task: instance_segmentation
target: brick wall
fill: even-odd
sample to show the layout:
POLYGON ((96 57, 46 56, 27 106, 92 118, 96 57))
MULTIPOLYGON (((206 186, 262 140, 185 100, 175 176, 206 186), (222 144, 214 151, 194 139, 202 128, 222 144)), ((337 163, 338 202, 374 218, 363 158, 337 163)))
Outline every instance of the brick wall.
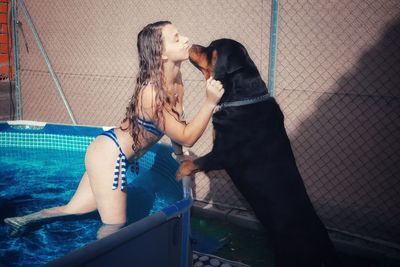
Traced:
POLYGON ((12 63, 12 59, 10 55, 11 49, 11 39, 9 35, 9 15, 8 17, 9 5, 10 5, 9 0, 0 0, 0 80, 6 80, 13 77, 12 63))

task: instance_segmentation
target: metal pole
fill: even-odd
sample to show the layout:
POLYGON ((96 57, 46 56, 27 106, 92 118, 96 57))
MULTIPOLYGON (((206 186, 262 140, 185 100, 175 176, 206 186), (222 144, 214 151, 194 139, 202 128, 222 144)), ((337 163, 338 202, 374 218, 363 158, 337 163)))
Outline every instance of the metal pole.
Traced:
MULTIPOLYGON (((184 267, 191 266, 191 261, 189 264, 189 259, 193 258, 188 254, 193 252, 191 250, 190 240, 189 235, 190 237, 190 206, 185 213, 182 214, 182 233, 181 248, 182 246, 181 252, 182 250, 181 259, 181 265, 179 266, 184 267)), ((187 176, 188 177, 184 177, 182 181, 183 185, 184 194, 183 194, 185 199, 189 199, 191 203, 193 201, 191 181, 191 177, 187 176)))
POLYGON ((278 25, 278 21, 279 11, 278 13, 279 5, 279 0, 272 0, 271 18, 270 41, 269 65, 268 74, 268 86, 269 92, 271 96, 275 96, 275 85, 276 65, 277 43, 278 25))
POLYGON ((77 124, 74 116, 66 98, 64 94, 61 86, 55 72, 54 71, 51 64, 46 52, 41 41, 37 31, 33 23, 30 15, 25 5, 24 0, 19 0, 19 3, 22 10, 27 20, 29 26, 33 34, 39 49, 40 50, 45 61, 52 78, 55 84, 57 90, 71 119, 73 123, 73 124, 77 124))
POLYGON ((20 76, 19 51, 18 37, 17 28, 17 23, 18 25, 16 14, 16 0, 12 0, 11 4, 12 32, 13 57, 15 70, 15 96, 16 108, 15 112, 16 112, 15 116, 17 120, 21 120, 22 118, 22 101, 21 97, 20 76))

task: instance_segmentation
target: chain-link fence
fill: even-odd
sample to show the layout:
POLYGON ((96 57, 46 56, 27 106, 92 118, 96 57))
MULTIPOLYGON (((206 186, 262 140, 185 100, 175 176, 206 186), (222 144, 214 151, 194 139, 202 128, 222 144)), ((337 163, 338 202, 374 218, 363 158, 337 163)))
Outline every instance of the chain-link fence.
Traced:
POLYGON ((388 1, 293 1, 284 0, 280 2, 278 60, 277 69, 276 96, 286 116, 286 126, 290 136, 298 164, 314 204, 327 226, 366 236, 400 243, 400 139, 400 2, 396 0, 388 1))
MULTIPOLYGON (((400 244, 400 203, 397 196, 400 192, 399 170, 400 154, 400 107, 399 103, 400 69, 400 8, 398 0, 294 1, 281 0, 279 4, 278 51, 275 95, 286 117, 286 125, 306 187, 320 216, 329 227, 400 244)), ((207 45, 211 40, 222 37, 236 39, 245 45, 262 74, 267 80, 271 13, 271 2, 263 0, 189 1, 68 0, 25 0, 26 6, 76 119, 79 124, 94 125, 117 125, 121 118, 132 92, 137 66, 136 35, 143 26, 157 20, 171 20, 182 34, 189 36, 192 42, 207 45)), ((21 66, 22 109, 24 119, 65 123, 72 122, 59 96, 24 15, 18 10, 18 31, 21 66)), ((231 208, 250 209, 224 171, 196 175, 195 199, 231 208)), ((205 93, 205 83, 201 73, 185 62, 182 69, 185 88, 185 111, 190 120, 198 110, 205 93)), ((195 155, 205 155, 211 148, 211 126, 191 150, 195 155)))

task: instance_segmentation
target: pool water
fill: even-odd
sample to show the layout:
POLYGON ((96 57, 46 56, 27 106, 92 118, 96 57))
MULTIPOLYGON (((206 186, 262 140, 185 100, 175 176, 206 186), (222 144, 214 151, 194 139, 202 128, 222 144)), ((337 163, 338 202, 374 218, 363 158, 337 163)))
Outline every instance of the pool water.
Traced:
MULTIPOLYGON (((70 151, 63 149, 24 148, 0 147, 0 256, 0 266, 40 266, 88 243, 96 240, 96 233, 101 224, 98 213, 94 212, 87 215, 67 217, 44 224, 35 225, 20 233, 13 233, 11 227, 3 223, 4 218, 23 215, 46 208, 67 203, 77 187, 84 170, 84 150, 70 151)), ((140 161, 140 171, 138 176, 129 170, 127 174, 128 184, 128 214, 129 222, 134 222, 172 204, 182 198, 182 186, 174 180, 173 174, 177 168, 177 164, 172 158, 167 160, 167 167, 152 168, 157 162, 158 157, 170 157, 170 150, 161 145, 156 145, 154 149, 146 154, 140 161)))

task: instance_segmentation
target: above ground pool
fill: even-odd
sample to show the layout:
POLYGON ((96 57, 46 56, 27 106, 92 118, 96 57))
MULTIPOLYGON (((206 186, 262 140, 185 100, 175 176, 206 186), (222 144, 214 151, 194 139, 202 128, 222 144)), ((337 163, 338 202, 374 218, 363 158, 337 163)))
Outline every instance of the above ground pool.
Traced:
MULTIPOLYGON (((67 203, 77 187, 84 170, 84 154, 86 148, 93 138, 104 130, 101 128, 57 125, 51 124, 44 125, 36 123, 33 125, 0 123, 0 207, 1 211, 0 236, 0 266, 41 266, 74 250, 96 240, 96 233, 101 224, 98 212, 80 216, 73 216, 51 221, 46 224, 34 225, 22 232, 14 231, 3 222, 3 218, 23 215, 46 208, 67 203)), ((182 184, 175 181, 174 176, 178 165, 171 155, 172 150, 169 145, 157 144, 139 160, 139 173, 135 174, 128 170, 128 217, 130 223, 137 221, 182 199, 182 184)))

